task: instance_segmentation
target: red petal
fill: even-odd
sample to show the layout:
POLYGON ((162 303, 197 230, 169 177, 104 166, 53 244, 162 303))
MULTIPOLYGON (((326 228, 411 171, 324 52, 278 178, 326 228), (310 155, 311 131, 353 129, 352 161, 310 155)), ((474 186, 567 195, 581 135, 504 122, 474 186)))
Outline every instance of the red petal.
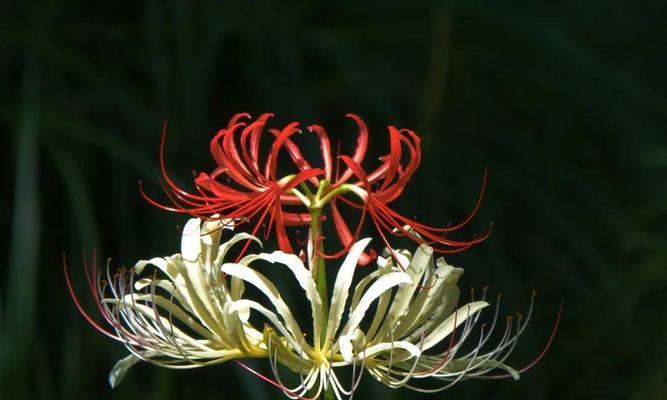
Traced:
MULTIPOLYGON (((350 113, 345 116, 352 119, 358 124, 359 130, 357 141, 357 145, 354 154, 353 152, 352 160, 357 164, 361 164, 365 156, 368 144, 368 135, 367 126, 361 118, 355 114, 350 113)), ((341 177, 337 180, 336 185, 346 182, 353 174, 349 167, 343 172, 341 177)))
POLYGON ((251 115, 248 113, 237 113, 232 117, 228 123, 228 129, 231 129, 232 126, 236 124, 239 119, 244 118, 251 118, 251 115))
MULTIPOLYGON (((294 163, 300 171, 304 171, 312 168, 308 161, 304 158, 299 148, 291 139, 287 138, 284 143, 285 148, 292 159, 294 163)), ((280 135, 280 131, 273 129, 269 131, 277 137, 280 135)), ((311 181, 315 186, 319 185, 319 181, 313 177, 311 181)))
POLYGON ((291 136, 299 132, 298 126, 298 122, 292 122, 283 129, 276 139, 272 145, 270 154, 267 160, 265 171, 265 175, 266 179, 269 179, 274 182, 277 180, 276 176, 277 162, 277 157, 280 150, 284 145, 285 141, 291 136))
POLYGON ((307 170, 300 172, 282 188, 284 192, 292 189, 300 184, 305 181, 313 177, 324 174, 322 170, 318 168, 307 170))
POLYGON ((387 155, 388 163, 389 164, 387 170, 383 183, 380 190, 384 190, 388 184, 392 182, 394 177, 398 170, 398 166, 400 165, 402 151, 401 150, 400 135, 397 129, 393 126, 389 126, 390 144, 390 153, 387 155))
MULTIPOLYGON (((338 258, 349 252, 349 250, 358 238, 362 226, 365 219, 366 210, 364 209, 360 218, 354 234, 351 233, 347 224, 338 209, 335 197, 330 203, 332 218, 334 222, 336 234, 343 245, 342 249, 332 254, 318 254, 321 256, 328 259, 333 259, 338 258)), ((376 258, 377 254, 372 248, 368 253, 364 252, 360 255, 358 262, 359 265, 366 265, 371 261, 376 258)))
POLYGON ((318 136, 320 144, 320 148, 324 165, 325 178, 330 182, 332 178, 332 159, 330 143, 328 136, 324 128, 318 125, 312 125, 308 127, 308 131, 315 132, 318 136))
POLYGON ((240 140, 242 148, 242 154, 246 164, 252 171, 257 176, 261 175, 260 169, 258 163, 259 139, 267 119, 273 116, 273 114, 265 113, 259 117, 256 121, 244 128, 240 140), (248 144, 248 135, 250 140, 248 144))

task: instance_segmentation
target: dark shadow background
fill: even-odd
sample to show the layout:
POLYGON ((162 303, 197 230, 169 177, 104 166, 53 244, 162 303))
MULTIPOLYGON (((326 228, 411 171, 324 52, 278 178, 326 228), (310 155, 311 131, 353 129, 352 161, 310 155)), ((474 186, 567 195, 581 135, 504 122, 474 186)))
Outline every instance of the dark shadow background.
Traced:
MULTIPOLYGON (((77 272, 80 250, 96 248, 119 264, 132 265, 136 259, 176 252, 184 218, 152 208, 138 196, 137 179, 143 179, 152 193, 159 193, 158 150, 162 121, 170 118, 168 157, 172 173, 186 183, 192 171, 212 168, 207 142, 235 111, 276 112, 275 126, 294 120, 325 125, 332 136, 353 145, 355 127, 342 116, 355 111, 368 122, 375 153, 386 149, 386 123, 416 129, 423 138, 423 163, 396 208, 439 226, 465 215, 476 197, 484 165, 489 165, 490 177, 484 204, 469 233, 494 222, 494 233, 485 243, 449 261, 467 269, 462 287, 490 285, 492 293, 503 292, 505 313, 526 309, 532 288, 538 290, 535 315, 510 362, 522 366, 538 353, 550 332, 561 297, 565 303, 562 325, 549 355, 517 382, 465 381, 437 398, 555 399, 590 398, 651 399, 667 398, 667 245, 667 141, 666 16, 661 1, 561 1, 558 5, 467 1, 431 3, 340 2, 336 5, 273 2, 158 1, 93 4, 84 1, 4 2, 0 5, 0 125, 2 132, 0 223, 5 233, 0 286, 0 396, 4 399, 201 399, 282 398, 281 394, 231 364, 180 372, 139 365, 114 392, 105 382, 111 365, 125 353, 123 348, 98 334, 78 315, 66 293, 60 258, 66 250, 77 272)), ((386 389, 368 376, 356 398, 425 399, 434 397, 386 389)), ((83 292, 81 273, 75 277, 83 292)))

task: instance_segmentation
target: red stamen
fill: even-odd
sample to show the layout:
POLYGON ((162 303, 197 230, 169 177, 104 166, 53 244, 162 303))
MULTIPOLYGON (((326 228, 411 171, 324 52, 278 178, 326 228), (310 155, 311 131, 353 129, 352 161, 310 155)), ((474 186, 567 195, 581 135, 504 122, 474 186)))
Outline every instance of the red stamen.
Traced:
MULTIPOLYGON (((559 309, 554 326, 550 335, 544 347, 540 353, 527 365, 522 368, 517 370, 519 374, 523 373, 531 369, 538 363, 539 363, 546 354, 550 348, 552 344, 559 326, 564 306, 564 302, 561 298, 559 309)), ((484 375, 477 378, 484 379, 488 379, 492 380, 497 379, 504 379, 512 377, 512 375, 508 373, 509 374, 491 375, 484 375)))
POLYGON ((300 400, 315 400, 315 397, 311 398, 299 396, 295 393, 290 391, 289 389, 270 378, 262 374, 248 366, 244 363, 238 360, 234 360, 237 365, 256 376, 262 380, 283 391, 300 400))
MULTIPOLYGON (((66 254, 63 251, 62 259, 64 276, 65 280, 70 296, 74 303, 76 308, 86 321, 98 331, 103 334, 113 339, 123 341, 120 337, 103 328, 86 312, 80 303, 74 289, 68 273, 66 254)), ((96 290, 90 289, 97 302, 97 297, 96 290)), ((90 285, 90 281, 88 281, 89 287, 90 285)), ((86 272, 87 276, 89 274, 86 272)))

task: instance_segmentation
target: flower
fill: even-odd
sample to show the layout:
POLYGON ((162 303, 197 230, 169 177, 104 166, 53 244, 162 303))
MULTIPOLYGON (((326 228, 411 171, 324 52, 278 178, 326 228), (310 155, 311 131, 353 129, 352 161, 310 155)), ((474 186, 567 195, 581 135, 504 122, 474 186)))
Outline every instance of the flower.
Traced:
MULTIPOLYGON (((330 258, 336 258, 346 253, 357 238, 366 213, 369 213, 385 245, 392 249, 384 233, 390 233, 405 236, 420 244, 429 244, 438 253, 453 253, 462 251, 484 240, 491 231, 487 231, 469 241, 459 241, 446 238, 446 234, 457 230, 468 224, 479 208, 485 187, 486 175, 485 171, 480 195, 471 213, 461 223, 443 228, 431 227, 404 216, 390 208, 388 204, 397 199, 417 169, 421 161, 420 137, 409 129, 400 129, 392 125, 388 126, 390 149, 389 153, 380 157, 381 164, 374 171, 366 172, 362 166, 368 145, 368 129, 363 120, 355 114, 346 114, 358 125, 359 131, 356 150, 352 156, 342 155, 337 156, 347 167, 340 175, 337 167, 334 175, 332 171, 332 155, 330 141, 324 128, 318 125, 309 126, 309 131, 316 133, 319 138, 325 181, 331 183, 327 193, 333 193, 330 207, 337 234, 344 248, 330 258), (363 211, 354 235, 350 230, 337 205, 337 200, 363 211), (362 204, 356 204, 345 196, 348 192, 361 200, 362 204), (358 179, 349 185, 346 184, 353 176, 358 179), (402 163, 406 149, 407 151, 407 163, 402 163), (337 192, 338 187, 348 189, 337 192)), ((284 142, 290 155, 300 171, 308 171, 311 167, 292 140, 288 139, 284 142)))
POLYGON ((101 280, 103 275, 94 270, 92 275, 84 263, 86 276, 98 309, 111 329, 106 329, 93 320, 83 309, 78 300, 65 268, 66 281, 71 295, 79 311, 97 330, 123 343, 132 354, 117 363, 109 377, 110 385, 114 388, 124 376, 128 368, 140 360, 146 360, 158 365, 173 368, 185 368, 213 364, 243 357, 267 355, 258 353, 237 343, 238 319, 228 318, 227 307, 243 293, 243 284, 234 278, 228 286, 220 276, 220 267, 228 251, 238 242, 248 240, 259 240, 246 233, 239 233, 220 245, 221 231, 233 229, 233 223, 225 220, 214 220, 201 223, 199 219, 191 219, 183 229, 181 252, 167 257, 160 257, 139 261, 129 273, 123 270, 112 276, 107 265, 106 281, 101 280), (136 278, 150 265, 154 268, 153 275, 140 279, 136 278))
POLYGON ((132 270, 113 277, 107 272, 108 286, 98 278, 89 282, 99 309, 112 330, 106 330, 91 319, 78 302, 65 267, 68 287, 77 307, 94 326, 125 345, 132 354, 116 363, 110 375, 110 384, 115 387, 133 364, 141 360, 172 368, 191 368, 244 358, 268 358, 275 378, 262 377, 280 387, 289 398, 317 397, 325 390, 331 390, 338 399, 353 394, 364 370, 381 382, 393 388, 404 387, 426 392, 443 390, 459 381, 472 378, 517 376, 525 369, 515 370, 504 363, 527 323, 509 318, 500 341, 484 351, 496 324, 498 307, 490 328, 481 325, 478 336, 474 331, 483 310, 490 305, 483 298, 458 306, 460 292, 457 285, 463 270, 449 265, 441 258, 434 260, 432 248, 423 244, 412 254, 406 251, 396 251, 393 257, 379 257, 377 269, 360 279, 352 291, 352 285, 358 259, 371 240, 367 238, 353 244, 337 273, 327 313, 313 277, 299 257, 279 251, 247 255, 237 262, 227 262, 228 250, 238 242, 258 239, 246 233, 239 233, 220 245, 223 231, 233 229, 233 223, 215 218, 203 222, 195 217, 184 226, 180 254, 139 261, 132 270), (259 261, 284 264, 302 290, 310 310, 312 329, 302 329, 276 286, 254 266, 259 261), (288 388, 280 377, 279 364, 300 376, 300 385, 288 388), (337 371, 346 368, 353 370, 350 387, 346 388, 337 371), (246 285, 263 295, 264 303, 245 297, 246 285), (427 377, 444 383, 427 389, 417 383, 427 377), (488 375, 495 370, 502 370, 501 375, 488 375), (149 265, 153 267, 153 274, 145 273, 149 265))
POLYGON ((271 145, 270 153, 262 172, 258 164, 260 140, 265 122, 272 114, 265 114, 248 126, 239 119, 250 116, 246 114, 237 114, 230 120, 227 128, 220 130, 212 140, 210 146, 211 152, 219 167, 209 174, 201 173, 194 181, 199 194, 191 194, 180 188, 168 175, 165 164, 164 151, 166 136, 166 123, 163 130, 160 155, 161 170, 165 184, 164 190, 174 206, 163 205, 154 200, 143 191, 143 185, 140 185, 141 195, 151 203, 163 209, 187 214, 207 219, 213 214, 217 214, 221 220, 237 221, 257 220, 252 232, 253 236, 269 216, 269 226, 274 227, 279 247, 290 254, 293 250, 284 226, 297 225, 308 225, 310 221, 310 214, 289 212, 284 209, 285 205, 301 204, 301 200, 293 193, 296 186, 323 173, 320 169, 309 169, 278 179, 276 175, 277 165, 277 157, 283 142, 298 131, 298 124, 292 123, 276 134, 277 138, 271 145), (234 137, 238 130, 244 127, 241 136, 242 152, 237 147, 234 137), (220 182, 220 177, 228 177, 230 184, 220 182))
MULTIPOLYGON (((420 138, 411 130, 388 126, 390 152, 380 157, 381 164, 375 169, 367 172, 362 166, 368 147, 368 129, 363 120, 355 114, 346 114, 358 127, 357 145, 352 155, 333 155, 329 137, 324 128, 318 125, 309 125, 307 131, 318 136, 322 167, 313 167, 292 138, 301 131, 297 122, 292 122, 281 130, 269 129, 274 138, 264 164, 260 165, 260 144, 266 122, 273 114, 263 114, 254 121, 243 121, 251 117, 246 112, 232 117, 226 128, 219 131, 210 142, 210 151, 218 166, 212 172, 199 174, 194 181, 197 193, 189 193, 176 184, 168 175, 164 158, 165 136, 163 132, 160 156, 165 192, 173 205, 166 205, 156 201, 141 189, 142 195, 151 203, 163 209, 207 219, 213 214, 238 222, 255 220, 251 233, 255 235, 268 218, 267 232, 275 231, 279 249, 293 254, 296 239, 288 234, 286 227, 307 225, 328 215, 335 225, 335 233, 342 245, 341 249, 328 254, 318 250, 320 256, 327 258, 339 258, 346 254, 358 238, 366 216, 369 215, 385 246, 391 248, 387 235, 391 234, 408 237, 419 244, 427 244, 439 253, 450 253, 462 251, 484 240, 491 233, 489 229, 469 240, 456 240, 447 236, 468 224, 479 208, 485 187, 486 177, 485 171, 481 191, 473 210, 459 223, 443 228, 432 227, 402 215, 388 206, 398 198, 417 169, 421 160, 420 138), (281 177, 277 176, 278 157, 283 149, 288 153, 293 163, 291 172, 281 177), (341 204, 360 212, 356 228, 352 231, 341 210, 341 204), (308 212, 296 209, 300 205, 305 206, 308 212), (329 206, 326 214, 322 215, 325 204, 329 206), (339 160, 345 168, 341 173, 339 160)), ((376 252, 370 251, 360 256, 360 264, 366 264, 376 257, 376 252)), ((319 232, 314 242, 324 240, 323 235, 319 232)))

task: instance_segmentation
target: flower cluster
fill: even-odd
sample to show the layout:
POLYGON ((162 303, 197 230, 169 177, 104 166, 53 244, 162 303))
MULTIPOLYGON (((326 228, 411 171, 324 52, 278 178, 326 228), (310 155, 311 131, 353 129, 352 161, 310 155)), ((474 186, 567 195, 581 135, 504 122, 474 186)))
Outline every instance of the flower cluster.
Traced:
POLYGON ((318 124, 307 127, 319 140, 322 165, 315 168, 304 156, 292 137, 301 131, 295 122, 280 130, 268 129, 274 138, 264 162, 260 167, 260 141, 269 113, 247 124, 248 114, 238 114, 211 140, 211 152, 218 166, 212 173, 200 173, 194 180, 197 194, 186 192, 168 176, 164 160, 165 135, 160 149, 165 191, 172 205, 161 204, 141 190, 143 196, 158 207, 192 216, 183 229, 180 254, 140 261, 131 269, 112 273, 108 264, 105 274, 97 269, 94 257, 91 269, 84 263, 88 285, 105 324, 98 323, 80 304, 64 261, 67 286, 78 310, 100 332, 124 344, 131 354, 115 364, 109 377, 112 388, 119 384, 131 366, 143 360, 168 368, 192 368, 232 361, 282 390, 289 399, 351 398, 365 372, 392 388, 404 387, 427 393, 443 390, 460 381, 473 378, 487 379, 514 378, 540 360, 553 341, 561 312, 545 348, 526 368, 514 369, 505 363, 532 314, 532 300, 526 319, 508 317, 500 330, 498 300, 490 325, 479 323, 483 310, 489 306, 484 295, 462 303, 458 283, 463 271, 434 254, 461 251, 485 239, 488 231, 467 241, 452 240, 446 236, 469 222, 479 206, 482 194, 468 217, 458 224, 437 229, 400 215, 387 205, 399 197, 421 160, 419 136, 409 130, 389 127, 389 151, 376 169, 368 173, 361 167, 368 145, 367 127, 359 117, 349 114, 360 130, 353 155, 339 155, 334 159, 328 134, 318 124), (310 326, 303 327, 274 282, 262 270, 264 264, 279 264, 303 291, 300 303, 309 309, 310 326), (256 233, 263 224, 275 235, 280 249, 275 252, 248 253, 249 244, 263 245, 256 233), (333 221, 342 248, 329 254, 324 251, 322 225, 326 215, 333 221), (360 230, 368 215, 386 248, 381 256, 369 248, 370 238, 359 239, 360 230), (289 226, 309 226, 306 264, 304 253, 287 232, 289 226), (244 364, 244 358, 267 358, 274 378, 262 375, 244 364), (408 237, 418 244, 414 252, 392 247, 388 234, 408 237), (326 260, 342 257, 331 291, 327 290, 326 260), (278 177, 278 157, 284 152, 289 155, 294 171, 278 177), (353 231, 340 209, 341 204, 359 212, 359 219, 353 231), (250 220, 254 223, 247 233, 237 229, 250 220), (356 269, 375 260, 376 269, 356 269), (289 382, 283 378, 287 369, 295 376, 289 382), (350 378, 342 378, 342 371, 352 372, 350 378))
MULTIPOLYGON (((380 157, 381 164, 372 171, 366 171, 362 166, 368 147, 368 129, 363 120, 355 114, 346 115, 358 126, 357 146, 352 155, 339 155, 334 159, 329 137, 324 128, 318 125, 309 125, 307 131, 318 136, 322 167, 313 167, 293 140, 295 135, 302 132, 296 121, 281 129, 268 129, 273 139, 264 162, 260 165, 260 146, 266 123, 273 114, 263 114, 254 121, 245 121, 251 117, 247 114, 237 114, 229 122, 227 127, 219 131, 210 142, 210 151, 218 167, 210 173, 200 173, 195 180, 196 193, 190 193, 176 184, 169 176, 164 159, 165 133, 163 133, 160 156, 165 192, 172 204, 161 204, 142 190, 143 197, 160 208, 206 219, 215 214, 223 219, 255 221, 251 233, 256 235, 262 223, 268 224, 268 231, 274 231, 280 250, 292 253, 295 247, 286 230, 290 226, 306 226, 312 224, 312 213, 288 211, 295 206, 304 206, 309 209, 321 209, 326 205, 342 248, 332 254, 319 254, 325 258, 337 258, 347 253, 358 237, 360 230, 368 215, 385 245, 392 248, 386 234, 405 236, 420 244, 428 244, 438 253, 452 253, 461 251, 484 240, 489 234, 489 229, 469 240, 456 240, 446 236, 469 223, 480 205, 486 181, 485 172, 481 192, 471 212, 459 223, 442 228, 432 227, 400 214, 388 205, 398 198, 417 169, 421 160, 420 138, 411 130, 389 126, 389 153, 380 157), (276 176, 280 152, 287 152, 293 163, 293 171, 281 177, 276 176), (358 222, 353 232, 340 209, 342 204, 359 211, 358 222), (346 167, 340 172, 340 162, 346 167)), ((360 257, 360 263, 365 264, 374 258, 375 252, 360 257)), ((323 240, 321 236, 314 241, 323 240)))
POLYGON ((480 327, 478 334, 474 333, 482 310, 490 305, 483 298, 458 307, 460 294, 457 283, 464 270, 448 265, 442 257, 434 261, 432 248, 422 244, 413 255, 403 251, 398 255, 406 270, 398 269, 392 258, 379 257, 377 269, 364 277, 351 289, 357 261, 370 239, 364 239, 354 244, 338 270, 334 284, 325 332, 321 332, 323 313, 321 300, 310 272, 297 256, 280 251, 247 255, 238 262, 228 262, 227 253, 234 244, 246 240, 260 241, 245 233, 238 233, 226 242, 220 243, 223 229, 231 229, 229 224, 191 219, 184 228, 180 253, 167 257, 139 261, 131 271, 113 276, 106 270, 110 285, 103 285, 99 278, 92 282, 99 308, 113 329, 104 333, 123 343, 131 354, 117 363, 109 377, 112 386, 116 386, 132 365, 141 360, 172 368, 193 368, 244 358, 268 358, 277 383, 289 398, 302 398, 313 392, 315 397, 330 387, 337 399, 355 390, 364 369, 380 381, 392 387, 405 387, 424 392, 442 390, 461 380, 484 376, 498 368, 518 380, 518 372, 504 363, 526 325, 519 320, 515 323, 509 318, 499 341, 485 350, 498 318, 497 308, 490 328, 480 327), (301 287, 311 310, 312 327, 307 331, 299 326, 276 286, 254 266, 259 261, 283 264, 301 287), (300 376, 300 384, 291 388, 282 386, 278 363, 300 376), (344 367, 352 367, 351 387, 346 389, 335 371, 344 367), (264 295, 264 303, 244 297, 246 284, 252 286, 264 295), (443 385, 427 388, 420 386, 416 381, 430 377, 442 381, 443 385), (262 317, 263 327, 251 323, 250 316, 254 313, 262 317), (432 351, 446 338, 446 348, 432 351), (149 265, 154 269, 153 273, 143 273, 149 265), (463 347, 468 341, 473 343, 464 352, 463 347))

